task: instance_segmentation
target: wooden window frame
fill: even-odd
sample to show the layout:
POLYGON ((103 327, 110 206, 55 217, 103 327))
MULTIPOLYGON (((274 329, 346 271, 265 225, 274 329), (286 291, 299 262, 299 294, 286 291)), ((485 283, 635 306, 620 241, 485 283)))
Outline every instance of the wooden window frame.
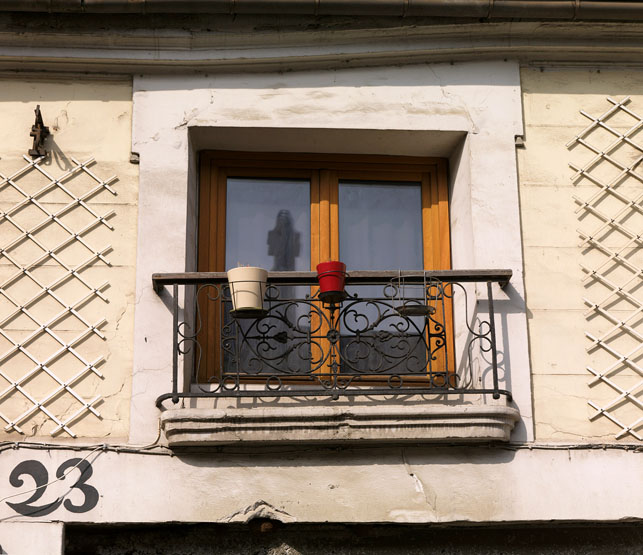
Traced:
MULTIPOLYGON (((451 269, 450 232, 447 172, 447 160, 440 158, 410 157, 402 156, 247 152, 232 151, 201 151, 200 158, 197 263, 197 272, 225 271, 226 195, 228 177, 291 178, 310 180, 311 261, 310 268, 313 272, 319 262, 339 259, 339 225, 338 186, 340 179, 405 181, 421 183, 423 261, 425 271, 451 269)), ((202 354, 202 363, 197 379, 200 383, 217 377, 206 373, 208 368, 217 368, 218 350, 215 336, 220 324, 217 311, 205 310, 201 317, 205 325, 200 337, 200 343, 206 342, 202 354)), ((452 307, 449 301, 445 316, 448 338, 449 368, 454 372, 452 307)))

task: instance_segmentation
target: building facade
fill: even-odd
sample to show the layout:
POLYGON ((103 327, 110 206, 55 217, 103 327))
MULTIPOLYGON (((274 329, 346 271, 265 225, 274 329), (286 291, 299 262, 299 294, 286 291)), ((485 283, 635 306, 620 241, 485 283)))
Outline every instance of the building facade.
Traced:
POLYGON ((0 3, 0 469, 0 545, 6 553, 327 553, 536 552, 640 553, 643 506, 642 233, 643 129, 643 2, 549 2, 306 3, 98 2, 0 3), (224 271, 242 265, 261 266, 270 271, 263 314, 231 315, 224 271), (316 263, 339 258, 347 265, 346 300, 325 303, 316 295, 316 263), (407 301, 429 307, 411 315, 397 309, 407 301))

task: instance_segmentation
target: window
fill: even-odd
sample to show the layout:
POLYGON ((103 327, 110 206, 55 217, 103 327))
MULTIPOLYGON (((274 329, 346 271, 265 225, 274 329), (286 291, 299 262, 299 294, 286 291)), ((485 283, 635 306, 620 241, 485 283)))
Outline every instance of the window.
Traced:
MULTIPOLYGON (((324 260, 343 260, 349 270, 434 270, 450 268, 448 195, 445 160, 407 157, 287 154, 227 152, 202 152, 199 200, 198 272, 223 271, 242 264, 261 266, 274 271, 311 271, 324 260)), ((219 354, 216 341, 204 337, 198 380, 206 381, 215 377, 219 354)), ((205 336, 222 325, 215 312, 203 311, 205 336)), ((450 307, 446 315, 448 330, 452 328, 450 307)))

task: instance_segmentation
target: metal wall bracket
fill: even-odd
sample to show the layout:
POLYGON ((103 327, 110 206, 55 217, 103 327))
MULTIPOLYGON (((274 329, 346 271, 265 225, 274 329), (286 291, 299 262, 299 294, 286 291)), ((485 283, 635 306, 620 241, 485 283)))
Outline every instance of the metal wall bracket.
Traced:
POLYGON ((40 105, 37 105, 35 112, 35 122, 31 129, 30 136, 33 137, 33 143, 32 147, 27 153, 33 158, 44 156, 47 154, 44 144, 45 139, 51 134, 48 127, 45 126, 40 109, 40 105))

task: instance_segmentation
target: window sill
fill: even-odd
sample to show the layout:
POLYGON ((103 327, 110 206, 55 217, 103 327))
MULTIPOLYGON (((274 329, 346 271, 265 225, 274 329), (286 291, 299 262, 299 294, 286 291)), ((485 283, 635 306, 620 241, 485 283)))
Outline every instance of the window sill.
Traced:
POLYGON ((355 442, 363 443, 432 442, 466 443, 492 441, 508 441, 510 433, 519 417, 518 410, 503 404, 487 405, 399 405, 335 407, 328 406, 204 409, 170 409, 161 414, 161 423, 169 448, 220 446, 239 443, 268 445, 302 443, 337 444, 355 442))

